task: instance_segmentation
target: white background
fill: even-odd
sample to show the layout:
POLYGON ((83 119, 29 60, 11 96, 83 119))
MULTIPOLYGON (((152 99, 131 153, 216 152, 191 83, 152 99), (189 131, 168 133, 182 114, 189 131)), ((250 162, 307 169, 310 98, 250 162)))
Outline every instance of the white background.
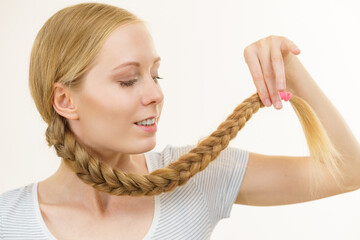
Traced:
MULTIPOLYGON (((282 35, 295 42, 302 51, 299 58, 324 92, 342 115, 359 141, 360 137, 359 81, 360 49, 360 7, 358 1, 309 1, 261 0, 243 1, 227 0, 209 1, 130 0, 126 1, 102 1, 131 11, 149 23, 157 50, 162 59, 159 75, 165 79, 159 80, 165 95, 165 102, 157 133, 157 147, 152 151, 160 151, 168 144, 178 145, 193 144, 211 134, 242 101, 257 91, 243 57, 243 51, 246 46, 259 39, 271 35, 282 35)), ((30 51, 37 32, 49 17, 62 8, 85 1, 62 1, 30 0, 2 1, 0 5, 0 100, 1 104, 0 133, 0 192, 19 187, 48 177, 57 169, 60 161, 53 148, 48 149, 45 138, 46 126, 36 109, 28 87, 28 72, 30 51)), ((360 239, 360 191, 352 192, 310 202, 282 206, 264 207, 234 205, 230 218, 221 221, 214 230, 212 239, 278 239, 328 239, 360 239)), ((231 142, 230 146, 264 154, 298 156, 308 155, 307 145, 299 122, 290 104, 286 102, 280 112, 272 107, 260 109, 231 142)))

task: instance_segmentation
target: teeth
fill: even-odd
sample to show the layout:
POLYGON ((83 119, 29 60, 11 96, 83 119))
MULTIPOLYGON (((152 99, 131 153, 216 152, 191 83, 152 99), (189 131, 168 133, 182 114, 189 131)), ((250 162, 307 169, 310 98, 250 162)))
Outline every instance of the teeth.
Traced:
POLYGON ((135 124, 140 125, 153 125, 155 121, 155 118, 150 119, 144 120, 140 122, 136 122, 135 124))

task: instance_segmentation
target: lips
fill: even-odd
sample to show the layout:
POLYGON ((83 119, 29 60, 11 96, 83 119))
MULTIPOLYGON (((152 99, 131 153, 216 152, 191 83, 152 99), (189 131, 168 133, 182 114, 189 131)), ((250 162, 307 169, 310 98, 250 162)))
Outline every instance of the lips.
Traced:
MULTIPOLYGON (((150 119, 154 118, 157 118, 157 116, 151 116, 142 120, 136 121, 139 122, 150 119)), ((157 119, 155 119, 155 120, 156 120, 157 119)), ((135 121, 135 123, 136 123, 136 122, 135 121)))

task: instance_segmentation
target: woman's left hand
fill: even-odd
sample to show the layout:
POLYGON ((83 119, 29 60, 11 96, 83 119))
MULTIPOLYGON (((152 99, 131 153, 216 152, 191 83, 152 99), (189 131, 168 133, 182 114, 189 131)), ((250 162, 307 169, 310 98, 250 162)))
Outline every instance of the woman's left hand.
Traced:
POLYGON ((257 41, 247 46, 244 50, 244 57, 250 71, 259 96, 264 105, 269 107, 273 104, 276 109, 281 109, 282 105, 279 91, 285 91, 286 87, 285 70, 284 66, 288 59, 292 54, 297 55, 301 52, 299 49, 293 42, 282 36, 274 36, 272 35, 257 41))

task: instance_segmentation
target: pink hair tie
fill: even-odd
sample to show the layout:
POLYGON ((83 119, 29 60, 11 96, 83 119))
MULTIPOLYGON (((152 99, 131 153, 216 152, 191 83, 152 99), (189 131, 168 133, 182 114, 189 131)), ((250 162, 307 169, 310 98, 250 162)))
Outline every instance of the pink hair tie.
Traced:
POLYGON ((291 99, 292 95, 292 93, 290 92, 286 93, 285 91, 281 91, 280 93, 279 91, 281 99, 287 101, 291 99))

